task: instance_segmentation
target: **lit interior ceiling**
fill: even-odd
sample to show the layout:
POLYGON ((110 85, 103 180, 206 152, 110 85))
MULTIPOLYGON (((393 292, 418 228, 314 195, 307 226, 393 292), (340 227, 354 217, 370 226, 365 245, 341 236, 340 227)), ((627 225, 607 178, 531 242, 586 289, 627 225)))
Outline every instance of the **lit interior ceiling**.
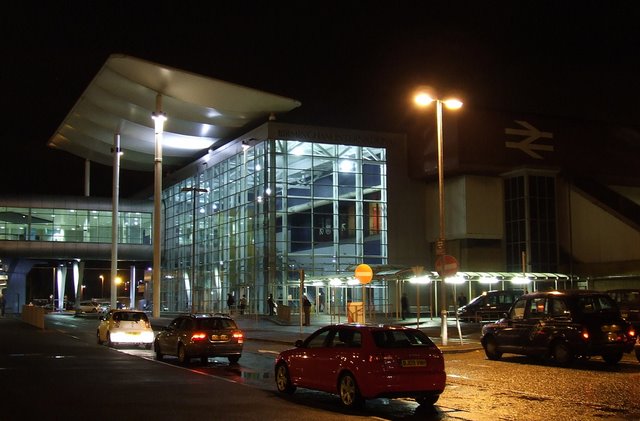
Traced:
POLYGON ((162 111, 167 115, 162 147, 163 167, 180 168, 220 141, 233 138, 268 118, 271 113, 277 114, 287 112, 302 105, 299 101, 222 81, 123 55, 111 55, 48 142, 49 146, 110 167, 113 163, 112 149, 116 132, 120 134, 121 148, 123 152, 120 163, 122 168, 143 171, 152 171, 154 167, 155 147, 154 123, 150 115, 155 111, 157 94, 162 94, 162 111))

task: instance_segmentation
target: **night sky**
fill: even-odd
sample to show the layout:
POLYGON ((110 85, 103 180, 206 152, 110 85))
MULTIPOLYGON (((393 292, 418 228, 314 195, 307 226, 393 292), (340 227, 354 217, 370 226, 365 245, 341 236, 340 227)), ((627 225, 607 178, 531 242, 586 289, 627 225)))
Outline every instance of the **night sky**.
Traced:
MULTIPOLYGON (((640 124, 640 4, 633 1, 352 1, 175 1, 9 1, 0 19, 2 54, 1 70, 3 123, 0 130, 5 167, 2 172, 0 194, 18 193, 83 195, 83 160, 68 153, 52 150, 45 145, 110 54, 121 53, 300 100, 303 106, 279 119, 283 121, 307 124, 407 133, 420 117, 410 102, 412 89, 420 85, 436 86, 440 95, 457 94, 469 109, 524 112, 634 126, 640 124)), ((153 183, 153 173, 122 173, 121 194, 125 197, 153 183)), ((92 186, 92 195, 110 196, 110 168, 93 165, 93 178, 104 177, 105 183, 92 186)))

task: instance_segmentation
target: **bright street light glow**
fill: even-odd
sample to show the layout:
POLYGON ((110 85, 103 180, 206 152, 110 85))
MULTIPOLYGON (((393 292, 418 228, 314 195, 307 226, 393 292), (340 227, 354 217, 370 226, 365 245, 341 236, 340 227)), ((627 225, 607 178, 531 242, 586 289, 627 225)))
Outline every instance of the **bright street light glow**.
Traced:
POLYGON ((442 101, 444 104, 446 108, 454 110, 456 109, 460 109, 461 108, 463 104, 460 100, 453 98, 449 99, 442 101))
POLYGON ((425 92, 418 92, 414 97, 414 101, 417 105, 421 107, 425 107, 429 105, 433 102, 441 102, 448 109, 454 110, 459 109, 463 106, 463 102, 456 98, 449 98, 442 100, 433 97, 429 94, 425 92))
POLYGON ((434 100, 429 94, 422 92, 417 94, 416 94, 414 98, 415 103, 420 106, 426 106, 432 103, 434 100))

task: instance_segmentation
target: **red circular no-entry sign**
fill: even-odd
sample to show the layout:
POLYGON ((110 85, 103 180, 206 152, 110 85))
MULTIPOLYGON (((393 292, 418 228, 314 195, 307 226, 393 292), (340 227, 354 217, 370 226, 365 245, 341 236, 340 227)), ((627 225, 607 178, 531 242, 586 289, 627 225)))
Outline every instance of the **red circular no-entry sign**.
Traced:
POLYGON ((442 255, 444 256, 439 256, 436 260, 435 266, 436 270, 441 277, 448 277, 456 275, 458 268, 458 263, 454 256, 447 255, 442 255))
POLYGON ((361 264, 356 267, 355 272, 355 277, 359 280, 362 285, 367 284, 372 281, 373 275, 373 271, 371 267, 369 265, 365 264, 361 264))

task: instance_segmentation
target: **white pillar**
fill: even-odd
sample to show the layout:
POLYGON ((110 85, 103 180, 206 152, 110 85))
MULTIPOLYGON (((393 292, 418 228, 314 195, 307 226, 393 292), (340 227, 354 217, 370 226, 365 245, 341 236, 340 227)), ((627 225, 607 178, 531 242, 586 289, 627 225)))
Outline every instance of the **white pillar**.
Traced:
POLYGON ((66 280, 67 268, 64 266, 59 266, 57 269, 57 279, 58 298, 59 300, 57 310, 64 310, 64 299, 65 295, 64 293, 66 284, 66 280))
POLYGON ((160 317, 161 299, 160 289, 161 287, 161 210, 162 192, 162 143, 164 124, 166 117, 162 110, 162 97, 159 93, 156 98, 156 110, 152 116, 155 122, 155 148, 154 171, 154 201, 153 224, 153 266, 152 270, 153 308, 153 317, 160 317))
POLYGON ((137 283, 136 278, 136 269, 134 265, 133 264, 130 268, 130 291, 129 289, 130 295, 130 308, 135 309, 137 309, 137 304, 135 299, 136 297, 136 287, 137 283))
POLYGON ((116 132, 114 135, 113 158, 112 207, 112 229, 111 252, 111 277, 110 281, 111 287, 111 308, 117 308, 117 286, 115 281, 117 277, 118 245, 118 235, 119 229, 118 225, 119 199, 119 173, 121 149, 120 148, 120 134, 116 132))

